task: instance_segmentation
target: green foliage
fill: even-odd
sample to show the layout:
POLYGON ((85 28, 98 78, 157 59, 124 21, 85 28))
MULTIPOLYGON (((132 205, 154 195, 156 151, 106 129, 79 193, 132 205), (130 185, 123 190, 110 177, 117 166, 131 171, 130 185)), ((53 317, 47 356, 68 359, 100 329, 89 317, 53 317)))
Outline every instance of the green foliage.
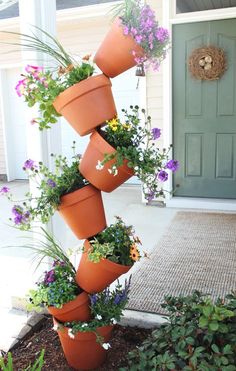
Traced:
POLYGON ((64 262, 60 261, 55 261, 51 270, 45 272, 44 276, 41 281, 37 283, 38 288, 35 290, 30 290, 29 293, 30 298, 29 299, 30 303, 28 306, 28 310, 36 309, 36 310, 44 306, 52 306, 57 308, 61 308, 63 304, 75 299, 78 294, 82 292, 82 291, 78 286, 75 281, 75 271, 72 275, 71 269, 64 262))
MULTIPOLYGON (((41 371, 44 363, 44 353, 45 353, 44 349, 43 349, 40 354, 40 356, 36 359, 35 363, 31 366, 31 364, 25 369, 21 371, 41 371)), ((10 352, 9 352, 7 356, 7 363, 5 364, 3 357, 0 357, 0 366, 2 371, 14 371, 12 356, 10 352)))
MULTIPOLYGON (((27 192, 23 201, 14 206, 12 210, 14 217, 9 219, 14 222, 16 227, 22 230, 30 230, 33 221, 39 221, 44 224, 46 224, 54 214, 60 204, 62 196, 75 191, 89 184, 87 180, 82 176, 78 169, 80 159, 80 155, 74 155, 70 164, 67 159, 61 155, 51 155, 54 161, 54 170, 52 171, 45 165, 42 162, 36 163, 32 160, 27 160, 24 165, 23 169, 27 172, 28 177, 36 184, 38 190, 35 196, 29 192, 27 192)), ((11 201, 15 202, 12 194, 7 192, 7 196, 11 201)), ((71 147, 75 150, 75 146, 71 147)))
POLYGON ((116 217, 117 221, 95 236, 90 242, 91 248, 88 252, 88 256, 90 261, 97 263, 104 258, 116 263, 128 266, 133 265, 135 261, 139 260, 140 254, 136 244, 141 244, 139 238, 134 235, 134 231, 132 226, 126 226, 122 219, 120 217, 116 217))
POLYGON ((93 75, 95 68, 88 55, 83 58, 79 61, 75 60, 63 47, 59 41, 41 28, 35 26, 31 35, 14 32, 4 32, 15 35, 21 38, 21 43, 12 43, 10 44, 22 46, 27 50, 33 50, 50 56, 56 64, 55 72, 48 69, 44 70, 42 67, 27 65, 25 69, 27 73, 20 75, 23 77, 16 86, 17 96, 23 96, 28 106, 32 107, 37 104, 41 115, 31 120, 32 124, 38 124, 40 130, 47 129, 57 122, 59 116, 61 116, 54 108, 53 103, 56 97, 62 92, 71 86, 93 75))
POLYGON ((41 227, 41 232, 34 230, 28 232, 33 234, 35 236, 24 236, 24 239, 29 238, 30 243, 24 245, 21 247, 31 250, 33 254, 33 258, 32 260, 37 262, 37 268, 42 262, 45 258, 49 258, 55 261, 63 261, 72 276, 75 274, 75 269, 69 258, 68 254, 66 254, 62 246, 59 245, 55 240, 45 229, 41 227), (40 238, 36 238, 37 235, 40 238), (32 243, 32 237, 34 238, 32 243))
MULTIPOLYGON (((108 143, 116 149, 116 152, 109 154, 104 154, 104 160, 96 166, 98 170, 102 170, 104 164, 114 159, 115 161, 109 170, 115 177, 119 171, 119 167, 127 162, 127 166, 133 170, 135 174, 140 180, 142 184, 143 191, 147 200, 152 200, 154 197, 165 196, 161 186, 163 181, 167 180, 168 176, 166 169, 170 147, 168 150, 164 149, 162 151, 156 147, 154 141, 160 137, 161 133, 160 129, 156 128, 151 128, 151 117, 146 115, 146 112, 143 108, 142 110, 137 106, 130 106, 130 112, 123 110, 124 114, 124 123, 119 118, 110 120, 104 131, 100 131, 102 135, 108 143), (167 176, 165 180, 160 179, 159 175, 163 172, 167 176)), ((176 167, 171 169, 172 171, 176 171, 178 167, 178 163, 176 160, 176 167)))
POLYGON ((125 281, 124 287, 118 283, 113 291, 108 288, 101 292, 96 294, 90 295, 92 319, 88 322, 66 322, 63 326, 59 324, 59 330, 63 330, 65 326, 70 329, 69 336, 73 337, 77 332, 88 332, 92 331, 96 333, 98 341, 102 344, 103 340, 96 332, 97 328, 104 326, 116 324, 120 319, 123 314, 123 311, 128 300, 128 296, 130 285, 130 277, 129 281, 125 281))
POLYGON ((91 76, 94 71, 94 66, 88 60, 82 60, 81 64, 71 65, 68 68, 60 67, 57 72, 52 72, 48 70, 43 70, 43 67, 27 66, 26 69, 27 74, 22 74, 23 79, 19 81, 16 87, 17 94, 24 97, 25 102, 27 103, 28 107, 32 107, 36 104, 38 104, 39 111, 41 115, 37 118, 35 118, 30 122, 33 124, 38 124, 40 130, 51 128, 51 124, 55 124, 59 116, 62 116, 54 109, 53 103, 58 95, 68 88, 91 76))
POLYGON ((169 312, 169 322, 165 323, 158 329, 153 331, 152 335, 136 350, 129 353, 129 367, 120 370, 141 371, 159 370, 210 371, 236 371, 236 293, 227 296, 225 300, 219 299, 215 302, 196 291, 191 296, 183 297, 166 297, 165 302, 162 306, 169 312))

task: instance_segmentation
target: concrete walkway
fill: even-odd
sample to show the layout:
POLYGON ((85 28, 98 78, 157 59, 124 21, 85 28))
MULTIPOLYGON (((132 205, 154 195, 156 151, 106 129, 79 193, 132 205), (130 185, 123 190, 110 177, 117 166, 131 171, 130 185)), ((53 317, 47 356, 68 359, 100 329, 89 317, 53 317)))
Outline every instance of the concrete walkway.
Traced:
MULTIPOLYGON (((27 319, 26 313, 12 308, 12 297, 25 297, 29 289, 33 287, 39 276, 39 272, 34 272, 34 268, 31 261, 32 257, 30 251, 22 248, 24 241, 24 237, 25 233, 17 230, 9 225, 8 218, 10 217, 12 204, 5 198, 1 196, 0 201, 0 258, 0 312, 4 317, 4 330, 0 334, 0 350, 8 351, 10 345, 27 319), (16 246, 14 247, 5 247, 7 246, 16 246)), ((152 250, 167 228, 178 209, 170 209, 154 206, 147 206, 141 202, 141 194, 139 186, 124 186, 115 191, 110 194, 103 194, 104 205, 108 224, 113 223, 115 215, 121 216, 126 223, 134 226, 136 233, 140 238, 143 244, 143 250, 147 252, 152 250)), ((82 246, 82 241, 78 241, 60 218, 56 216, 55 221, 60 231, 59 240, 65 248, 82 246)), ((3 185, 7 185, 20 200, 28 188, 27 182, 18 181, 5 184, 0 182, 0 189, 3 185)), ((137 268, 139 263, 136 263, 133 269, 137 268)))

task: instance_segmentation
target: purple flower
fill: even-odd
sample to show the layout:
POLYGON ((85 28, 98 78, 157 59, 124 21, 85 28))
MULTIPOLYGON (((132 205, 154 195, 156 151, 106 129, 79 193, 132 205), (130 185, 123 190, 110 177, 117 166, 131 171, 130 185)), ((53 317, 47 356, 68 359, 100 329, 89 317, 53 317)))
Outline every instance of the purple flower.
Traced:
POLYGON ((0 194, 5 194, 9 192, 10 190, 8 187, 4 186, 0 189, 0 194))
POLYGON ((90 299, 92 307, 94 305, 95 305, 98 299, 96 294, 92 295, 90 295, 90 299))
POLYGON ((169 39, 169 34, 168 30, 163 28, 164 27, 159 27, 156 33, 156 38, 162 43, 163 43, 169 39))
POLYGON ((117 305, 121 302, 122 296, 120 294, 116 294, 116 295, 114 299, 114 304, 117 305))
POLYGON ((46 273, 44 279, 44 284, 46 285, 55 281, 55 273, 53 269, 47 272, 46 273))
POLYGON ((140 35, 136 35, 138 36, 135 36, 135 40, 138 44, 142 44, 141 43, 143 39, 144 38, 140 35))
POLYGON ((155 193, 154 191, 151 191, 147 194, 146 199, 147 197, 147 201, 152 201, 154 199, 155 193))
POLYGON ((50 188, 52 188, 56 187, 56 183, 51 179, 48 179, 47 184, 50 188))
POLYGON ((35 165, 35 161, 34 161, 30 159, 26 160, 23 166, 24 171, 26 169, 34 169, 32 168, 36 167, 35 165))
POLYGON ((22 224, 23 220, 23 215, 20 214, 16 216, 15 215, 14 222, 16 225, 22 224))
POLYGON ((179 162, 176 160, 169 160, 166 165, 165 168, 166 168, 174 172, 178 170, 179 166, 179 162))
POLYGON ((161 135, 161 129, 157 128, 153 128, 152 131, 152 136, 154 140, 158 139, 161 135))
POLYGON ((136 28, 132 27, 131 28, 131 32, 133 36, 136 36, 138 31, 137 30, 136 28))
POLYGON ((22 207, 18 205, 14 205, 14 208, 13 206, 12 211, 13 215, 18 216, 18 215, 22 215, 23 209, 22 207))
POLYGON ((24 212, 24 208, 18 205, 14 205, 13 209, 12 207, 12 212, 14 216, 13 220, 16 225, 23 224, 28 220, 30 216, 30 212, 28 210, 24 212))
POLYGON ((168 177, 168 173, 164 170, 161 170, 158 174, 158 179, 163 182, 167 181, 168 177))
POLYGON ((126 37, 129 33, 129 27, 128 26, 124 26, 123 28, 123 32, 126 37))

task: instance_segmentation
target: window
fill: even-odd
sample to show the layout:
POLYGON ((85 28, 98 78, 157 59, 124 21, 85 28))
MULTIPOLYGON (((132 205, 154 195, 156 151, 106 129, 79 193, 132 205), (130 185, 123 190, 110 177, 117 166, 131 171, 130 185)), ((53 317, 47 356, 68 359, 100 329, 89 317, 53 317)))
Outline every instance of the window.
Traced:
POLYGON ((176 13, 178 14, 185 13, 202 11, 207 10, 212 10, 225 8, 236 7, 236 0, 176 0, 176 13))

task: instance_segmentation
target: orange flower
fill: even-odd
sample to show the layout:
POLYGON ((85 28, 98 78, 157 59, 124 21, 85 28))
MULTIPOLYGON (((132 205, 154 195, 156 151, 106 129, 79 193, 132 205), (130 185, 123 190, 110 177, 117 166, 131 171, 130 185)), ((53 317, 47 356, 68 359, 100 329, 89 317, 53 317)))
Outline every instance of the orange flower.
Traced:
POLYGON ((85 55, 82 59, 82 60, 89 61, 89 60, 91 56, 91 54, 89 54, 85 55))
POLYGON ((139 251, 136 246, 135 244, 131 246, 130 251, 130 256, 133 261, 138 261, 140 259, 140 255, 139 251))

